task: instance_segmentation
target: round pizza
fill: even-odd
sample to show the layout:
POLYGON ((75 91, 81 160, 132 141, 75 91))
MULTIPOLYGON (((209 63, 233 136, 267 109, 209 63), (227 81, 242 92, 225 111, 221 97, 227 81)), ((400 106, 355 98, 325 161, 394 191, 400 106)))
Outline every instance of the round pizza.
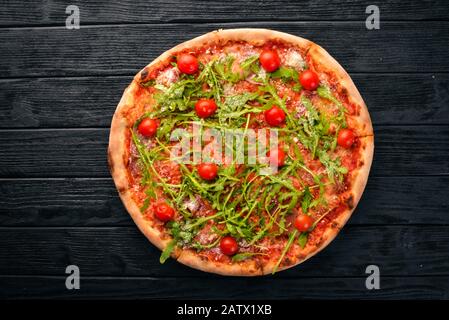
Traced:
POLYGON ((111 126, 108 155, 111 173, 123 203, 140 230, 161 251, 160 262, 164 263, 169 257, 196 269, 225 275, 252 276, 274 273, 296 265, 311 257, 329 244, 348 220, 360 199, 367 181, 374 151, 374 134, 367 107, 348 74, 322 47, 308 40, 288 34, 265 29, 232 29, 214 31, 181 44, 165 52, 139 72, 125 91, 114 114, 111 126))

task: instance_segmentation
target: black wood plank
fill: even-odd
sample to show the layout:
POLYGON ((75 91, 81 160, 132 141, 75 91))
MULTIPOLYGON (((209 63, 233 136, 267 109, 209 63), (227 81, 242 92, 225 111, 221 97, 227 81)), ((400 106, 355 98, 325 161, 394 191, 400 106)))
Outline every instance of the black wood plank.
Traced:
MULTIPOLYGON (((131 0, 119 1, 108 1, 104 0, 95 2, 87 1, 77 1, 73 3, 79 5, 82 24, 97 23, 117 23, 156 22, 189 21, 202 22, 207 21, 290 20, 296 21, 307 20, 366 20, 365 8, 373 3, 369 1, 341 1, 337 2, 329 1, 306 1, 264 0, 255 2, 238 0, 225 2, 217 0, 207 1, 190 1, 167 0, 137 1, 131 0)), ((0 17, 0 25, 22 25, 51 24, 64 25, 66 17, 65 10, 69 3, 53 1, 49 2, 41 0, 25 4, 19 1, 9 1, 3 5, 0 17)), ((382 20, 412 20, 435 19, 447 19, 449 10, 446 2, 442 0, 436 1, 418 1, 402 2, 398 0, 377 3, 380 9, 382 20)))
MULTIPOLYGON (((423 299, 449 299, 449 277, 381 277, 380 290, 367 290, 365 286, 365 278, 311 278, 289 279, 251 278, 219 278, 198 280, 194 278, 166 278, 162 279, 150 278, 111 278, 85 277, 81 275, 80 290, 66 290, 65 285, 65 277, 50 277, 42 276, 20 277, 10 277, 0 276, 0 298, 13 299, 31 298, 35 299, 56 298, 82 299, 97 298, 148 299, 277 299, 423 299)), ((169 314, 170 310, 165 313, 169 314)))
POLYGON ((0 176, 45 176, 64 177, 68 176, 83 177, 104 177, 109 176, 107 160, 107 147, 109 130, 103 129, 71 129, 69 130, 41 130, 33 131, 27 130, 23 131, 19 130, 6 131, 0 132, 0 165, 0 176))
MULTIPOLYGON (((108 129, 78 129, 58 130, 42 129, 40 130, 10 130, 0 131, 0 177, 109 177, 109 172, 107 164, 107 157, 108 129)), ((443 175, 449 173, 449 146, 447 142, 449 138, 449 126, 375 126, 376 141, 376 148, 371 176, 402 175, 443 175)))
POLYGON ((388 127, 375 126, 374 131, 376 136, 375 145, 375 152, 372 169, 372 175, 439 175, 449 173, 449 144, 447 143, 449 136, 449 127, 414 126, 398 127, 394 126, 388 127))
POLYGON ((0 181, 0 226, 113 226, 120 225, 125 226, 134 225, 121 202, 112 180, 108 179, 26 179, 24 180, 6 180, 0 181))
POLYGON ((68 30, 62 27, 36 28, 19 29, 18 28, 0 29, 0 42, 9 44, 0 48, 0 77, 91 75, 128 75, 136 72, 164 51, 181 42, 215 29, 243 27, 264 27, 284 31, 310 39, 325 47, 349 72, 449 72, 449 22, 384 22, 380 30, 367 30, 364 21, 356 22, 298 22, 278 23, 186 24, 103 26, 88 27, 77 30, 68 30))
MULTIPOLYGON (((134 227, 84 228, 0 228, 0 262, 0 275, 55 275, 63 273, 67 265, 76 264, 84 276, 148 276, 161 277, 172 276, 179 277, 194 276, 210 278, 217 277, 184 266, 171 259, 162 266, 159 262, 160 251, 150 244, 144 236, 134 227)), ((304 264, 278 274, 273 277, 322 277, 363 276, 367 265, 374 264, 379 266, 382 275, 399 276, 449 275, 449 226, 346 226, 330 246, 304 264)))
MULTIPOLYGON (((4 80, 0 81, 0 128, 30 128, 63 127, 109 127, 112 115, 124 89, 131 80, 131 76, 111 77, 98 78, 94 77, 80 78, 51 78, 4 80)), ((373 123, 378 125, 387 124, 449 124, 449 74, 443 74, 354 74, 353 79, 364 97, 370 111, 373 123)))
POLYGON ((17 127, 39 128, 52 127, 109 127, 116 106, 123 92, 132 79, 131 75, 122 77, 56 78, 5 80, 0 80, 0 128, 17 127))
MULTIPOLYGON (((132 222, 121 203, 112 181, 108 179, 23 179, 18 180, 0 180, 0 226, 30 227, 35 226, 133 226, 132 222)), ((433 225, 444 224, 449 225, 449 200, 446 195, 449 182, 449 176, 431 177, 371 177, 358 208, 349 222, 350 225, 371 224, 429 224, 433 225)))

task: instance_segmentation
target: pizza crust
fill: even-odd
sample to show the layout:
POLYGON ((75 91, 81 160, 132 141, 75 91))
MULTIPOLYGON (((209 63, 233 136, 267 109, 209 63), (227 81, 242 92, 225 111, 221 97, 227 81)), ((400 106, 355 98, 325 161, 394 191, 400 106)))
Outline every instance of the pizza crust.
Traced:
POLYGON ((360 128, 357 134, 360 137, 373 135, 373 128, 368 109, 357 88, 348 74, 343 68, 327 51, 317 44, 313 43, 310 47, 307 54, 310 56, 316 68, 321 71, 331 73, 336 76, 338 84, 347 91, 347 94, 349 98, 349 102, 359 106, 360 113, 357 116, 357 122, 362 124, 364 128, 360 128))
POLYGON ((140 230, 154 245, 163 250, 170 240, 168 239, 163 240, 163 235, 156 229, 149 226, 148 221, 145 220, 138 206, 132 198, 132 191, 129 186, 127 164, 128 155, 126 135, 131 126, 123 114, 123 111, 134 106, 134 96, 139 85, 133 81, 125 91, 119 103, 112 120, 110 132, 108 152, 108 160, 111 173, 120 197, 128 212, 140 230))
MULTIPOLYGON (((363 165, 356 174, 352 190, 354 202, 354 207, 339 215, 337 221, 338 227, 326 229, 322 244, 318 247, 305 248, 306 257, 287 267, 280 266, 278 270, 290 268, 306 260, 326 247, 335 237, 351 215, 357 204, 363 192, 368 176, 372 160, 374 145, 372 126, 368 111, 357 89, 349 76, 344 70, 325 50, 308 40, 281 32, 265 29, 247 29, 217 30, 183 43, 165 52, 140 71, 143 71, 165 61, 180 51, 212 44, 225 44, 229 41, 244 41, 256 45, 263 45, 266 41, 278 40, 285 41, 296 46, 312 55, 313 59, 322 65, 333 68, 332 71, 336 72, 342 84, 348 90, 349 96, 353 101, 361 106, 360 118, 366 125, 366 139, 365 149, 363 153, 363 165)), ((112 120, 109 140, 108 157, 111 174, 125 207, 140 230, 154 245, 162 251, 171 240, 155 228, 151 227, 148 221, 144 217, 132 197, 132 191, 129 184, 127 168, 128 156, 126 136, 132 125, 127 120, 123 113, 134 106, 134 97, 140 85, 141 73, 139 72, 125 91, 117 107, 112 120)), ((222 275, 245 276, 252 276, 268 274, 273 271, 275 261, 263 266, 259 265, 253 259, 231 264, 225 264, 208 260, 195 253, 194 251, 177 249, 172 254, 173 258, 186 265, 197 269, 222 275)))

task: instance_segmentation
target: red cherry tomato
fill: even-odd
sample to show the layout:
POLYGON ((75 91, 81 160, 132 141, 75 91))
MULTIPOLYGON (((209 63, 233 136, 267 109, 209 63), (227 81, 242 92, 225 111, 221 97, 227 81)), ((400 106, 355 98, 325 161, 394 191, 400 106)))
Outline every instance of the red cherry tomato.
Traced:
POLYGON ((267 154, 268 159, 269 157, 270 164, 274 164, 278 166, 279 167, 284 165, 285 163, 286 154, 285 153, 281 148, 274 148, 276 149, 271 149, 267 154))
POLYGON ((202 179, 207 180, 212 180, 216 178, 217 176, 218 171, 218 167, 216 164, 212 163, 202 163, 197 166, 198 173, 202 179))
POLYGON ((294 224, 297 230, 302 232, 307 231, 312 227, 314 221, 313 220, 311 217, 305 214, 301 214, 296 217, 294 224))
POLYGON ((156 120, 148 118, 144 118, 140 123, 138 126, 138 129, 139 133, 145 137, 150 137, 155 135, 157 131, 158 125, 156 120))
POLYGON ((280 60, 279 56, 277 52, 273 50, 266 49, 261 52, 259 57, 259 61, 263 68, 268 72, 273 72, 279 68, 280 64, 280 60))
POLYGON ((282 109, 276 106, 273 106, 273 107, 265 111, 264 114, 266 122, 271 126, 279 126, 283 124, 285 120, 286 115, 282 109))
POLYGON ((220 242, 220 249, 223 254, 230 256, 234 255, 238 251, 239 247, 236 240, 231 236, 226 236, 222 238, 220 242))
POLYGON ((304 89, 311 90, 311 91, 316 90, 319 85, 319 80, 318 75, 314 72, 310 70, 305 70, 305 71, 301 73, 300 78, 299 76, 300 83, 304 89))
POLYGON ((173 220, 174 216, 175 213, 173 208, 168 205, 168 204, 164 202, 156 205, 155 210, 155 216, 160 220, 164 222, 166 222, 172 220, 173 220))
POLYGON ((177 64, 178 68, 182 73, 189 74, 189 75, 194 74, 198 71, 199 67, 198 59, 194 56, 190 54, 180 54, 177 58, 177 64))
POLYGON ((353 131, 349 129, 341 129, 338 133, 337 141, 338 145, 339 145, 344 148, 349 148, 354 144, 356 136, 355 135, 353 131))
POLYGON ((196 102, 195 106, 195 110, 197 114, 200 118, 206 118, 214 114, 217 108, 217 106, 214 100, 210 99, 201 99, 196 102))

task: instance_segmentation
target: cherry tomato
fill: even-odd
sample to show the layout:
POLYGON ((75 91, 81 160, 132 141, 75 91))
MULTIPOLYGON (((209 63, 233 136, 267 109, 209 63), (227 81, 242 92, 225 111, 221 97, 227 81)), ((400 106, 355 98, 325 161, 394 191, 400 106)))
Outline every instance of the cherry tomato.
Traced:
POLYGON ((200 118, 206 118, 214 114, 217 108, 217 106, 214 100, 210 99, 201 99, 196 102, 195 106, 195 110, 197 114, 200 118))
POLYGON ((156 205, 155 210, 155 216, 160 220, 164 222, 166 222, 172 220, 173 220, 174 216, 175 213, 173 208, 168 205, 168 204, 164 202, 156 205))
POLYGON ((265 49, 260 54, 259 59, 260 63, 264 69, 268 72, 273 72, 279 68, 280 64, 280 60, 279 56, 277 52, 273 50, 265 49))
POLYGON ((194 56, 190 54, 180 54, 177 58, 177 64, 178 68, 182 73, 189 74, 189 75, 194 74, 198 71, 199 67, 198 59, 194 56))
POLYGON ((308 90, 316 90, 319 85, 319 80, 318 75, 314 72, 310 70, 304 70, 306 71, 302 72, 299 78, 302 87, 308 90))
POLYGON ((230 256, 234 255, 238 250, 239 248, 236 240, 231 236, 226 236, 222 238, 220 242, 220 249, 223 254, 230 256))
POLYGON ((305 214, 301 214, 297 216, 294 222, 294 224, 297 230, 302 232, 307 231, 312 227, 314 221, 313 220, 311 217, 305 214))
POLYGON ((218 171, 218 167, 216 164, 212 163, 202 163, 197 166, 198 173, 202 179, 207 180, 212 180, 216 178, 217 176, 218 171))
POLYGON ((270 164, 274 164, 278 166, 279 167, 284 165, 285 163, 286 154, 285 153, 281 148, 273 148, 275 149, 271 149, 267 154, 268 159, 269 157, 270 164))
POLYGON ((266 122, 271 126, 279 126, 283 124, 285 120, 286 115, 282 109, 276 106, 273 106, 273 107, 265 111, 264 114, 266 122))
POLYGON ((138 129, 139 133, 145 137, 150 137, 155 135, 157 131, 158 125, 156 120, 148 118, 144 118, 140 123, 138 126, 138 129))
POLYGON ((353 131, 349 129, 341 129, 338 133, 337 141, 338 145, 339 145, 344 148, 349 148, 354 144, 355 140, 355 135, 353 131))

